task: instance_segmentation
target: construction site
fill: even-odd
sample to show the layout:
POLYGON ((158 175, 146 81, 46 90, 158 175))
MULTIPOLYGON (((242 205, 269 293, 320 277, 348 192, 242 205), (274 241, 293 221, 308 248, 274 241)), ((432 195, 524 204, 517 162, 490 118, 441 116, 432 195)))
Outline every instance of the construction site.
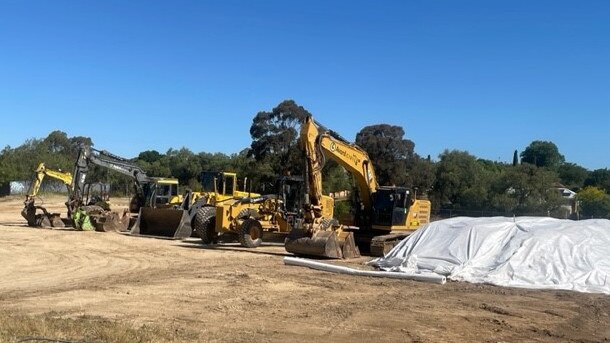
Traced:
POLYGON ((607 129, 610 125, 610 52, 608 45, 610 3, 545 1, 305 1, 28 1, 0 1, 0 343, 326 342, 610 342, 610 159, 607 129))
POLYGON ((178 179, 151 176, 133 161, 87 145, 79 145, 73 172, 55 171, 42 162, 35 168, 26 198, 11 196, 0 198, 1 260, 0 303, 0 339, 7 341, 48 340, 62 342, 300 341, 391 341, 422 342, 445 341, 566 341, 589 342, 606 341, 610 336, 608 267, 610 222, 606 219, 574 220, 539 217, 461 217, 431 220, 431 202, 411 188, 379 185, 373 163, 365 150, 307 116, 301 124, 298 145, 302 152, 304 175, 278 177, 271 194, 254 193, 233 171, 202 172, 200 191, 178 192, 178 179), (348 216, 336 218, 334 197, 323 194, 323 168, 331 159, 353 177, 357 198, 348 216), (89 173, 94 166, 128 177, 134 185, 132 198, 111 198, 103 180, 91 180, 89 173), (47 178, 58 180, 67 188, 67 196, 38 193, 47 178))
MULTIPOLYGON (((449 282, 444 285, 414 281, 336 274, 295 266, 284 266, 283 258, 290 255, 281 244, 268 243, 253 250, 232 242, 211 248, 200 244, 198 238, 179 240, 148 239, 124 234, 74 231, 68 229, 46 230, 27 228, 19 212, 23 207, 21 198, 1 198, 0 202, 1 258, 0 304, 0 340, 13 343, 18 337, 39 336, 66 340, 98 342, 215 342, 392 341, 415 342, 463 341, 494 342, 538 341, 545 342, 598 342, 607 340, 610 335, 610 299, 607 295, 561 291, 520 289, 462 282, 449 282)), ((339 265, 362 268, 368 257, 332 262, 339 265)), ((52 210, 64 210, 63 198, 56 197, 47 200, 52 210)))

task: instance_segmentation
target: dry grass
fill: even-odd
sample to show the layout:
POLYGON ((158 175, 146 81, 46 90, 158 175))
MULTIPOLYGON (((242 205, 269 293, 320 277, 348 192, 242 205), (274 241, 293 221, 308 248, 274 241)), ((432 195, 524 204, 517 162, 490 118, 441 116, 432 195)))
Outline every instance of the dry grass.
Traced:
POLYGON ((82 316, 75 318, 66 318, 57 313, 49 313, 41 315, 33 316, 0 312, 0 342, 103 342, 124 343, 147 342, 184 342, 199 341, 199 335, 195 332, 176 327, 167 329, 151 325, 143 325, 139 327, 135 327, 129 323, 111 321, 100 317, 82 316))

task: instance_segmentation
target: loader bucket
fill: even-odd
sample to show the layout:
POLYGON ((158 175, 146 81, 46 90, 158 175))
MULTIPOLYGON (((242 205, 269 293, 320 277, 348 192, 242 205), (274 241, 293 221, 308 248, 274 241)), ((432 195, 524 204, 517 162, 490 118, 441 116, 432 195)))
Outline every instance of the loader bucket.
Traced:
POLYGON ((190 218, 187 211, 172 209, 159 209, 142 207, 139 212, 138 218, 130 230, 131 234, 138 235, 145 235, 167 237, 178 239, 182 239, 190 237, 192 232, 190 218))
POLYGON ((360 255, 359 251, 355 244, 354 237, 352 232, 343 232, 339 233, 333 230, 322 230, 315 232, 312 236, 307 236, 306 231, 301 229, 292 229, 285 242, 285 247, 287 251, 296 255, 314 256, 337 259, 343 258, 345 259, 359 257, 360 255))

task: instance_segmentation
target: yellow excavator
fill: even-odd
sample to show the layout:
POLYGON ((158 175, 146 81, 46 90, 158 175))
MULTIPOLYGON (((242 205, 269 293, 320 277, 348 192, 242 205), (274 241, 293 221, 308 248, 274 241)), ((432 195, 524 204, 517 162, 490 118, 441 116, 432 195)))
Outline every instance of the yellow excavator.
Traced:
POLYGON ((379 186, 376 177, 373 165, 366 151, 316 122, 309 116, 302 124, 300 135, 300 145, 306 155, 306 198, 302 223, 294 227, 285 241, 286 250, 297 255, 319 256, 330 258, 349 258, 359 256, 360 250, 374 256, 382 255, 420 226, 429 222, 431 207, 429 200, 417 199, 415 194, 408 188, 392 186, 379 186), (322 170, 326 159, 332 159, 345 168, 353 177, 356 185, 358 201, 352 209, 353 217, 348 226, 324 217, 325 208, 333 205, 322 194, 322 170))
POLYGON ((71 186, 73 178, 71 173, 48 169, 44 163, 40 163, 35 171, 35 177, 31 184, 24 203, 24 207, 20 214, 27 220, 28 226, 37 227, 64 227, 65 223, 61 219, 59 213, 49 213, 44 207, 35 204, 35 200, 45 177, 50 177, 62 181, 66 186, 70 194, 72 190, 71 186), (36 213, 40 211, 43 213, 36 213))

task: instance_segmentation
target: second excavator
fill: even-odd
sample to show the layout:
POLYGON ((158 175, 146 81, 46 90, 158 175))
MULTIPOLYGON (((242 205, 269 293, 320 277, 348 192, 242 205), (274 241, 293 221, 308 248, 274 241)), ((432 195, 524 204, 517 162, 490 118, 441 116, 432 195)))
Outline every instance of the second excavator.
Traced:
POLYGON ((40 163, 35 171, 35 177, 31 184, 24 203, 24 208, 21 213, 23 217, 27 220, 28 225, 34 227, 64 227, 65 223, 61 219, 59 213, 49 213, 46 208, 40 205, 36 205, 35 201, 44 179, 47 176, 59 180, 65 184, 70 195, 71 191, 71 186, 73 178, 71 173, 57 170, 48 169, 44 163, 40 163))
POLYGON ((414 193, 406 187, 388 186, 379 186, 372 163, 366 151, 316 122, 308 116, 301 126, 300 145, 306 156, 306 198, 302 223, 294 227, 285 242, 286 250, 297 255, 320 256, 330 258, 349 258, 359 256, 359 251, 367 252, 374 256, 381 256, 401 240, 420 226, 429 222, 431 206, 429 200, 417 199, 414 193), (349 172, 353 176, 356 186, 356 199, 352 207, 352 220, 344 224, 324 216, 324 208, 332 205, 322 196, 322 169, 327 158, 335 161, 349 172))
MULTIPOLYGON (((178 195, 178 179, 149 177, 144 170, 132 162, 126 159, 103 150, 98 150, 84 144, 80 149, 75 165, 72 187, 73 191, 68 202, 68 210, 69 214, 82 207, 85 202, 83 198, 85 187, 85 180, 88 174, 90 165, 95 165, 112 170, 130 177, 134 180, 135 194, 130 202, 129 211, 144 216, 143 221, 151 221, 160 224, 157 226, 149 226, 131 233, 164 236, 175 238, 185 238, 190 236, 191 230, 182 215, 170 212, 145 211, 149 209, 163 208, 180 205, 181 199, 178 195)), ((97 221, 96 228, 103 231, 126 231, 129 226, 130 217, 124 213, 120 214, 116 212, 103 212, 97 207, 85 207, 85 214, 96 215, 97 221)))

